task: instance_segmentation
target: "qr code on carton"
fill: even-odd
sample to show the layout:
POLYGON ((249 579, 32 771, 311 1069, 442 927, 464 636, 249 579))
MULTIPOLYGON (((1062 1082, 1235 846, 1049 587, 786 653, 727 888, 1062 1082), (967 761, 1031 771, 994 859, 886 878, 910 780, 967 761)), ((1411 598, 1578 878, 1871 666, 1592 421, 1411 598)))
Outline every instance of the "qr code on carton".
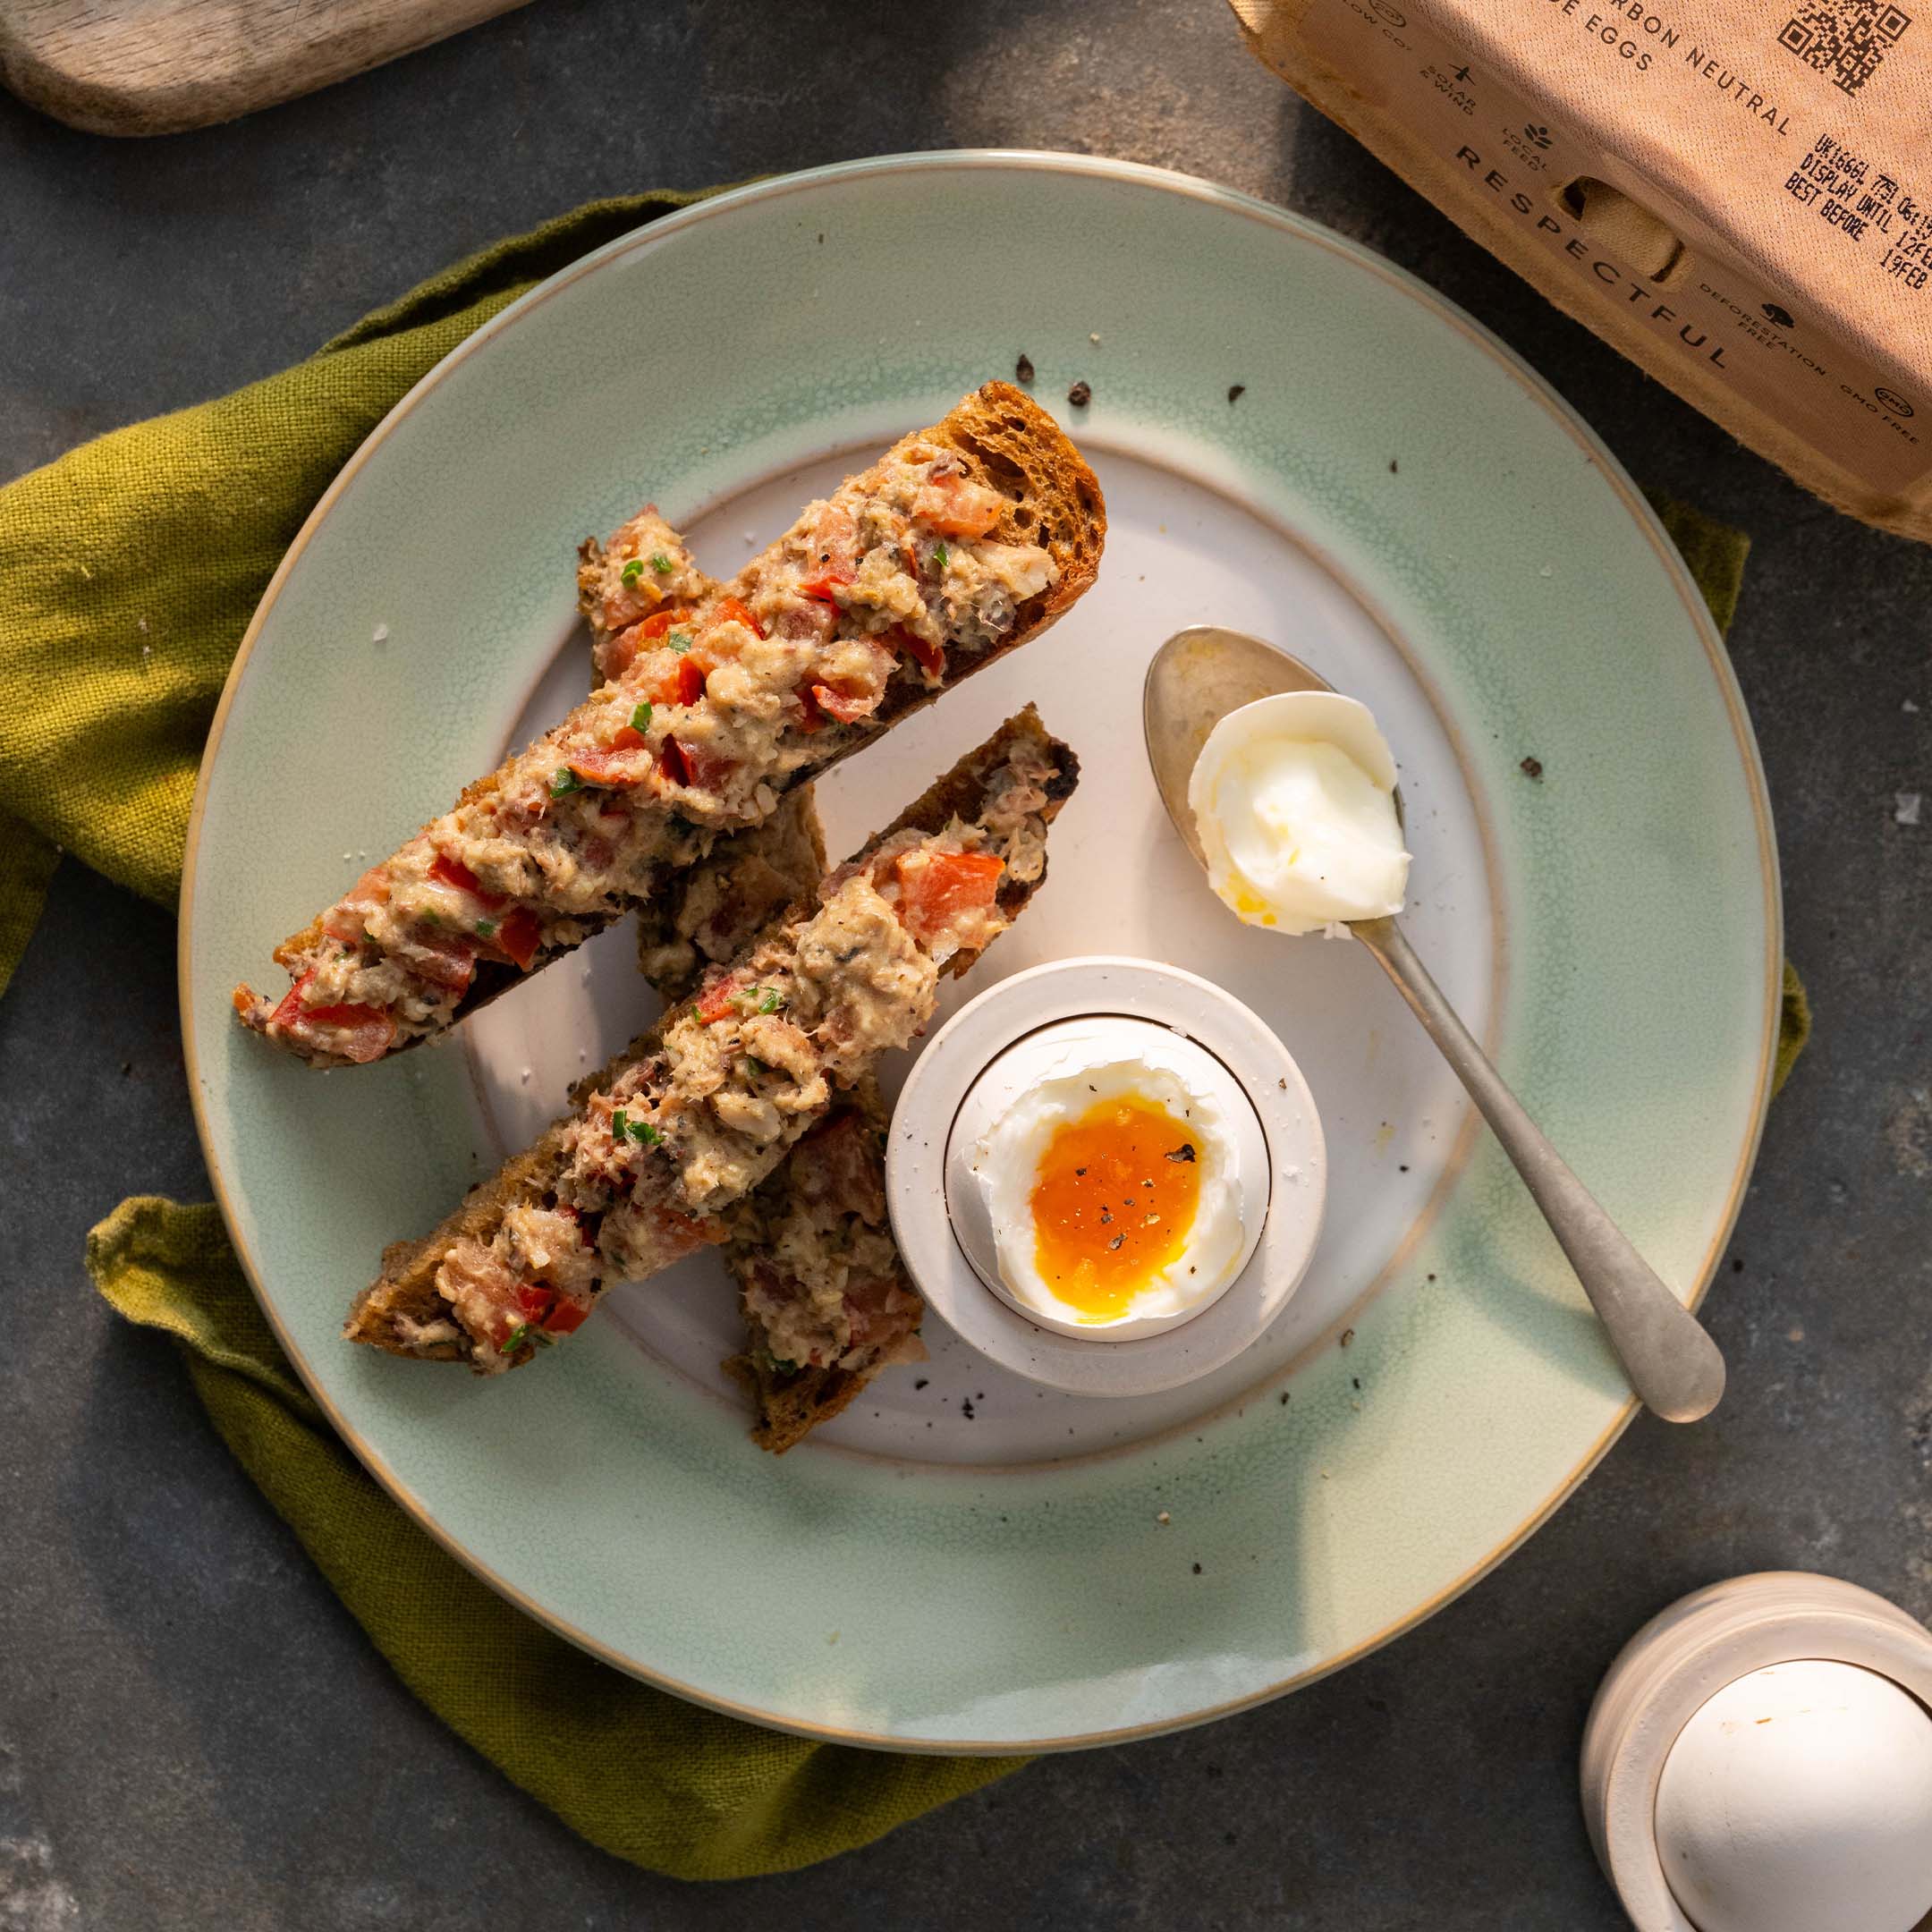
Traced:
POLYGON ((1890 0, 1818 0, 1818 4, 1805 6, 1790 19, 1779 35, 1779 44, 1848 94, 1857 94, 1912 22, 1910 15, 1890 0))

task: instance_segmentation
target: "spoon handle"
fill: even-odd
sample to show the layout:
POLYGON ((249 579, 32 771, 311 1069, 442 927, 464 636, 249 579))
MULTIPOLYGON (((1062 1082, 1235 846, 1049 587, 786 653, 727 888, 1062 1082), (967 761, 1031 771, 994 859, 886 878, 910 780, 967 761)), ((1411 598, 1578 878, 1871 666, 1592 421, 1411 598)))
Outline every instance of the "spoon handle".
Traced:
POLYGON ((1639 1398, 1664 1419, 1683 1422, 1701 1419, 1716 1406, 1724 1391, 1726 1368, 1714 1340, 1640 1255, 1536 1125, 1432 979, 1393 918, 1353 922, 1350 928, 1372 952, 1460 1079, 1513 1161, 1578 1275, 1639 1398))

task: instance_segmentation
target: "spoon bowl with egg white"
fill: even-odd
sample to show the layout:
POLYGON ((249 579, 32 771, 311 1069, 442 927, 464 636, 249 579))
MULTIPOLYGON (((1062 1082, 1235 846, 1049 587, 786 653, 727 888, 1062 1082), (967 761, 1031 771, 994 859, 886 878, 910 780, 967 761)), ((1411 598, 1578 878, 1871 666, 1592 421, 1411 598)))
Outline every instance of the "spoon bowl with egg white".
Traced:
POLYGON ((1243 922, 1290 935, 1353 936, 1369 950, 1436 1045, 1507 1152, 1577 1274, 1640 1400, 1665 1420, 1696 1421, 1715 1408, 1725 1385, 1723 1357, 1706 1330, 1649 1267, 1538 1128, 1421 963, 1398 923, 1409 877, 1394 758, 1366 707, 1338 693, 1308 665, 1258 638, 1215 626, 1192 626, 1172 636, 1151 660, 1143 691, 1143 724, 1149 763, 1169 818, 1224 902, 1243 922))

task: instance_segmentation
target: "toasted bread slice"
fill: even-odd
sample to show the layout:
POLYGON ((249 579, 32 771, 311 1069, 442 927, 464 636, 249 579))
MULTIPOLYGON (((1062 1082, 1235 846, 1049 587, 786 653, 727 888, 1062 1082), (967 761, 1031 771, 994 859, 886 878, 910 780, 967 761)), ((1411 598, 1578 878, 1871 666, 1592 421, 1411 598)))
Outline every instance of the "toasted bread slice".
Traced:
MULTIPOLYGON (((764 1048, 752 1029, 769 1017, 774 1033, 784 1022, 745 976, 780 978, 786 947, 819 944, 819 909, 802 905, 775 920, 757 943, 572 1093, 578 1110, 481 1186, 426 1240, 386 1250, 382 1275, 358 1299, 343 1331, 348 1339, 422 1359, 466 1360, 487 1373, 529 1360, 543 1339, 574 1326, 602 1289, 606 1264, 640 1275, 727 1232, 716 1216, 758 1186, 835 1100, 828 1084, 819 1098, 804 1073, 796 1076, 796 1107, 769 1140, 733 1141, 734 1164, 717 1180, 710 1155, 730 1090, 693 1098, 677 1087, 693 1059, 681 1046, 716 1025, 728 1051, 737 1052, 735 1031, 764 1048), (627 1193, 591 1209, 597 1225, 556 1291, 542 1285, 513 1216, 582 1213, 572 1197, 587 1140, 607 1167, 612 1143, 628 1151, 628 1132, 645 1146, 627 1193), (519 1297, 525 1289, 555 1295, 547 1313, 519 1297), (518 1274, 496 1257, 506 1241, 520 1258, 518 1274), (567 1301, 572 1318, 556 1322, 567 1301)), ((1028 708, 934 784, 910 809, 819 886, 823 910, 879 867, 913 870, 957 850, 982 867, 997 851, 998 869, 975 932, 940 959, 937 937, 931 956, 941 973, 958 974, 1025 907, 1045 875, 1045 832, 1077 784, 1078 762, 1028 708)), ((852 1037, 851 1011, 832 1005, 823 1029, 836 1035, 835 1076, 848 1087, 869 1072, 877 1056, 867 1039, 852 1037)), ((890 1015, 904 1038, 929 1014, 930 987, 890 1015)), ((853 967, 867 1000, 890 996, 869 960, 853 967)), ((921 921, 916 900, 894 915, 908 933, 921 921)), ((752 1061, 760 1084, 774 1070, 752 1061)), ((835 974, 844 962, 828 957, 825 970, 835 974)))
MULTIPOLYGON (((763 1448, 781 1454, 845 1406, 886 1366, 925 1359, 919 1334, 925 1308, 897 1250, 886 1210, 885 1161, 888 1114, 875 1076, 867 1074, 846 1093, 752 1194, 727 1213, 721 1256, 738 1285, 747 1344, 721 1366, 751 1394, 756 1411, 751 1437, 763 1448)), ((774 906, 803 901, 826 870, 824 843, 809 786, 792 794, 764 826, 719 841, 710 855, 640 914, 640 970, 670 1005, 691 995, 707 962, 726 960, 751 941, 774 906)))
POLYGON ((717 836, 768 818, 780 795, 863 747, 905 716, 1046 629, 1092 583, 1105 538, 1105 507, 1094 476, 1051 418, 1011 385, 990 383, 843 486, 716 595, 653 512, 583 557, 579 588, 612 679, 536 744, 508 759, 275 953, 293 982, 280 1001, 237 987, 233 1001, 242 1023, 318 1066, 364 1063, 431 1037, 662 890, 666 874, 700 860, 717 836))
POLYGON ((888 1115, 875 1080, 868 1080, 840 1102, 757 1191, 728 1213, 724 1257, 739 1284, 749 1343, 722 1365, 753 1397, 758 1413, 751 1437, 763 1448, 780 1454, 842 1410, 885 1367, 927 1358, 918 1334, 925 1307, 900 1257, 887 1216, 885 1169, 888 1115))

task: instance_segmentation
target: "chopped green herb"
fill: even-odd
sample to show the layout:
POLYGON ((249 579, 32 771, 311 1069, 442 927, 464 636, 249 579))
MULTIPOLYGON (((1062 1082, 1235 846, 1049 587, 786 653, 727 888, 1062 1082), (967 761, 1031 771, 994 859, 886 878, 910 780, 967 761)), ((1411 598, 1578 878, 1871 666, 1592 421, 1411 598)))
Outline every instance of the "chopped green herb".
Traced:
POLYGON ((475 936, 487 939, 493 936, 496 928, 496 922, 487 919, 479 920, 475 924, 473 929, 475 936))
POLYGON ((525 1339, 539 1348, 546 1348, 555 1345, 556 1337, 546 1329, 539 1327, 527 1329, 525 1339))
POLYGON ((506 1357, 514 1354, 523 1344, 528 1338, 528 1323, 519 1323, 498 1346, 499 1352, 506 1357))
POLYGON ((767 1065, 755 1056, 746 1055, 743 1063, 752 1077, 759 1077, 769 1072, 767 1065))
POLYGON ((620 1142, 627 1137, 628 1123, 626 1109, 618 1109, 614 1111, 611 1126, 614 1138, 620 1142))
POLYGON ((948 567, 949 558, 948 546, 942 542, 936 545, 932 555, 932 562, 936 569, 943 571, 948 567))
POLYGON ((439 915, 432 910, 425 909, 420 916, 424 923, 433 927, 440 927, 442 922, 439 915))
POLYGON ((644 568, 643 561, 639 558, 632 558, 623 565, 620 574, 622 582, 625 587, 634 586, 641 575, 644 568))
POLYGON ((560 767, 554 773, 550 786, 550 792, 553 798, 561 798, 582 789, 582 784, 575 773, 567 767, 560 767))
POLYGON ((662 1138, 658 1130, 648 1122, 630 1123, 629 1131, 631 1138, 640 1144, 647 1146, 656 1146, 662 1138))
POLYGON ((640 702, 634 708, 631 720, 631 726, 641 733, 648 730, 652 716, 652 706, 648 702, 640 702))
POLYGON ((674 653, 682 654, 690 649, 692 640, 691 633, 679 631, 671 631, 666 639, 667 645, 674 653))
POLYGON ((674 567, 670 559, 661 552, 653 554, 649 560, 652 570, 659 575, 667 575, 671 573, 674 567))
POLYGON ((753 988, 754 992, 762 992, 763 996, 757 1008, 759 1013, 769 1013, 778 1011, 783 1003, 781 996, 775 989, 766 989, 753 988))

